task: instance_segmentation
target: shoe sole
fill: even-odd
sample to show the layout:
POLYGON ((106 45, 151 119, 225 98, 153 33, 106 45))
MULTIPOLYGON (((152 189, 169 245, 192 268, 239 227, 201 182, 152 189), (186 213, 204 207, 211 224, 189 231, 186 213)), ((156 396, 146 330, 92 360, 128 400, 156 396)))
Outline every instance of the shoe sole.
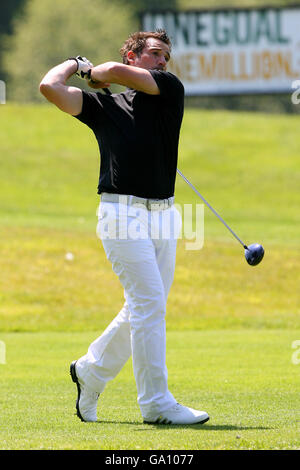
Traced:
POLYGON ((193 423, 173 423, 173 422, 166 419, 160 421, 159 419, 156 421, 148 421, 144 420, 143 423, 146 424, 157 424, 162 425, 160 424, 167 425, 186 425, 197 424, 201 424, 201 425, 207 422, 210 418, 208 417, 200 421, 193 423))
POLYGON ((77 388, 77 394, 76 407, 77 417, 81 419, 82 422, 86 422, 85 421, 82 416, 79 409, 79 403, 81 391, 80 385, 77 377, 76 370, 75 366, 77 361, 73 361, 70 366, 70 374, 73 382, 76 384, 77 388))

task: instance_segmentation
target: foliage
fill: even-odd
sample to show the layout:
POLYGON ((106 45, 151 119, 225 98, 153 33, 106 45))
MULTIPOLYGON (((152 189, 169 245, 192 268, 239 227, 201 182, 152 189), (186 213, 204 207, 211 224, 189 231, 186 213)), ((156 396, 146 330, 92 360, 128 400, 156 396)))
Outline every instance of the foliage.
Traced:
MULTIPOLYGON (((79 54, 86 56, 95 64, 108 60, 120 60, 118 51, 129 33, 139 28, 139 12, 146 9, 175 9, 227 7, 234 6, 238 7, 261 6, 261 2, 257 0, 142 0, 91 0, 87 2, 83 0, 42 0, 23 0, 15 3, 20 7, 14 11, 20 13, 13 19, 12 26, 7 27, 7 31, 13 30, 13 34, 0 37, 1 48, 0 53, 0 68, 1 78, 7 82, 7 99, 11 101, 25 102, 44 101, 38 90, 38 85, 41 79, 50 68, 62 61, 67 57, 79 54)), ((269 0, 268 4, 279 6, 295 3, 290 0, 269 0)), ((214 107, 214 98, 210 98, 208 107, 214 107)), ((73 86, 76 82, 73 78, 70 82, 73 86)), ((285 111, 284 104, 280 110, 285 111)), ((228 103, 224 103, 224 107, 228 107, 228 103)), ((273 108, 271 103, 267 108, 273 108)))
POLYGON ((15 20, 14 28, 14 36, 6 37, 3 61, 7 77, 7 99, 21 102, 42 100, 37 87, 43 76, 50 68, 64 60, 68 57, 80 54, 88 57, 94 64, 109 60, 119 60, 119 50, 123 42, 131 31, 137 27, 130 11, 125 7, 124 2, 104 0, 66 0, 62 2, 58 0, 29 0, 25 9, 25 15, 15 20))

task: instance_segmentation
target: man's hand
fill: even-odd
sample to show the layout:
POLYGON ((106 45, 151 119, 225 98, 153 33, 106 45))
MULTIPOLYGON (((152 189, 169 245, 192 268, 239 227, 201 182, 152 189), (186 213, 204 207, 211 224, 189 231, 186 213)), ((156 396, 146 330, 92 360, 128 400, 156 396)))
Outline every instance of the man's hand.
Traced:
POLYGON ((110 83, 103 82, 99 81, 95 81, 91 79, 89 80, 87 79, 88 86, 94 89, 99 89, 108 88, 110 87, 110 83))
POLYGON ((87 81, 89 87, 96 89, 106 88, 110 86, 110 83, 104 82, 97 80, 92 79, 91 77, 91 73, 93 66, 93 65, 87 58, 79 56, 74 57, 68 59, 70 60, 75 60, 77 64, 77 71, 74 73, 81 78, 87 81))
POLYGON ((71 60, 75 60, 77 63, 77 70, 75 73, 76 75, 82 79, 86 79, 88 77, 88 73, 93 66, 93 65, 87 58, 79 56, 75 56, 77 57, 72 57, 68 59, 71 60))

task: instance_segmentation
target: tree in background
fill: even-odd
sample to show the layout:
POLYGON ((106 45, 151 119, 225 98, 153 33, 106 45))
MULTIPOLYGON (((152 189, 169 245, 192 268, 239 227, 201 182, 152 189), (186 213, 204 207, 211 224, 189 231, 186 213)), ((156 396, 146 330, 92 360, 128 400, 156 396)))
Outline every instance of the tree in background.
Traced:
POLYGON ((23 102, 43 100, 38 89, 39 83, 46 72, 55 65, 63 61, 68 57, 80 54, 89 58, 95 65, 108 60, 120 60, 119 49, 129 33, 134 31, 139 26, 130 9, 126 6, 126 2, 119 0, 110 1, 110 0, 80 0, 28 0, 24 10, 24 14, 14 22, 14 35, 6 37, 3 58, 3 64, 7 79, 7 96, 8 100, 23 102))
POLYGON ((6 34, 12 34, 12 17, 22 12, 22 7, 24 3, 24 0, 9 0, 11 1, 1 2, 0 11, 0 79, 7 80, 3 70, 2 65, 2 51, 3 53, 2 40, 3 42, 2 36, 6 34))
POLYGON ((6 33, 10 33, 12 32, 11 25, 11 20, 12 16, 19 13, 22 9, 22 5, 23 5, 25 0, 11 0, 8 2, 1 2, 0 27, 0 34, 6 33))
POLYGON ((153 10, 167 9, 171 9, 173 10, 177 8, 178 6, 178 0, 125 0, 126 4, 134 11, 138 14, 141 11, 152 9, 153 10))
MULTIPOLYGON (((42 0, 27 0, 23 5, 23 15, 16 18, 13 24, 13 34, 5 37, 2 60, 7 86, 7 99, 22 102, 38 101, 43 100, 38 91, 38 85, 43 75, 53 66, 63 61, 67 57, 79 54, 86 56, 95 64, 108 60, 120 60, 119 49, 129 33, 139 29, 139 12, 148 8, 176 8, 177 0, 88 0, 42 0)), ((71 79, 70 84, 75 84, 77 79, 71 79)))

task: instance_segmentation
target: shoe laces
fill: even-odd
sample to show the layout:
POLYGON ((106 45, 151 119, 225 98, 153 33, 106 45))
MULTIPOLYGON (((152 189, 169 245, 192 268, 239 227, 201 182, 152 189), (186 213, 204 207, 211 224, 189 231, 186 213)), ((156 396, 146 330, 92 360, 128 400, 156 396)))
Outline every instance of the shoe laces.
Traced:
POLYGON ((93 400, 97 401, 99 397, 100 394, 96 392, 92 391, 89 391, 89 395, 93 400))
POLYGON ((86 396, 88 396, 91 400, 96 401, 97 401, 100 395, 100 393, 94 391, 86 387, 82 387, 85 389, 83 390, 82 390, 86 396))
POLYGON ((170 407, 170 410, 167 411, 181 412, 181 411, 183 407, 182 405, 177 402, 171 409, 170 407))

